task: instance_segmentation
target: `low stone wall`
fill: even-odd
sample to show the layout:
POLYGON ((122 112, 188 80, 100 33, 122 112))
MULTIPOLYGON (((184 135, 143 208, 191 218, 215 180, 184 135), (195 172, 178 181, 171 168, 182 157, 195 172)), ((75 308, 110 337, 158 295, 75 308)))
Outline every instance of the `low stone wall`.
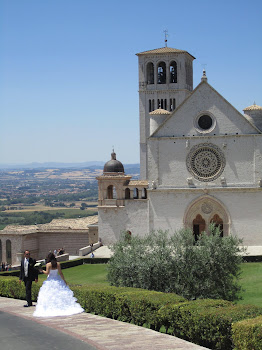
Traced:
MULTIPOLYGON (((91 247, 90 245, 79 249, 79 256, 84 256, 90 253, 91 253, 91 247)), ((95 243, 94 242, 92 249, 93 251, 100 247, 101 245, 101 243, 99 242, 95 243)))
POLYGON ((59 262, 64 261, 68 261, 69 259, 69 254, 67 253, 64 254, 56 256, 56 260, 59 262))

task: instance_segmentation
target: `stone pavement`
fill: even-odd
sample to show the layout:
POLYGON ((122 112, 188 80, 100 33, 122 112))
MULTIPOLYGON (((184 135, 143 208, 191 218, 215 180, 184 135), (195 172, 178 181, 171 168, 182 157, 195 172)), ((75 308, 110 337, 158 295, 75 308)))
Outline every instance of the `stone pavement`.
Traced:
POLYGON ((152 330, 126 323, 86 313, 65 317, 37 318, 33 317, 34 307, 24 308, 25 301, 16 299, 0 297, 0 311, 6 312, 51 328, 58 330, 81 340, 99 350, 157 350, 161 349, 166 350, 204 350, 205 348, 172 336, 156 332, 152 330))

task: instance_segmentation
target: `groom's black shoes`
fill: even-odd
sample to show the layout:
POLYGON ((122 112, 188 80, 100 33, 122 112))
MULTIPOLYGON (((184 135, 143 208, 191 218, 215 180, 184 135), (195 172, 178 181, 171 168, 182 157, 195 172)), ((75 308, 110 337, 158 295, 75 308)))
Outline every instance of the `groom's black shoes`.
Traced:
POLYGON ((28 307, 33 306, 33 304, 25 304, 24 307, 28 307))

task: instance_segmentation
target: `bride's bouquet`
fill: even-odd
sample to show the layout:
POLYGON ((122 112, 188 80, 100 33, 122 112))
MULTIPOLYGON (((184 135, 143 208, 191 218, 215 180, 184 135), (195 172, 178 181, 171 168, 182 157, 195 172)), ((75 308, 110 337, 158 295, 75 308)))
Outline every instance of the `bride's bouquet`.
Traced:
POLYGON ((41 270, 42 270, 42 268, 44 264, 44 262, 37 262, 34 266, 36 269, 41 270))

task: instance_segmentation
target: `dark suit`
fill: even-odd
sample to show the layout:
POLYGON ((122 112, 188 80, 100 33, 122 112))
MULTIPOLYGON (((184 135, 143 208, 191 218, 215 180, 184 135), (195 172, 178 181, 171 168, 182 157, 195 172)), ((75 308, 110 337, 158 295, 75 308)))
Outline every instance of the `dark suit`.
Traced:
POLYGON ((38 279, 38 272, 36 268, 34 268, 34 266, 36 262, 36 260, 31 258, 29 258, 28 271, 28 276, 25 276, 25 271, 24 267, 25 259, 23 258, 21 262, 20 273, 19 280, 23 281, 25 285, 26 291, 26 300, 28 305, 30 306, 32 305, 31 294, 32 281, 38 279))

